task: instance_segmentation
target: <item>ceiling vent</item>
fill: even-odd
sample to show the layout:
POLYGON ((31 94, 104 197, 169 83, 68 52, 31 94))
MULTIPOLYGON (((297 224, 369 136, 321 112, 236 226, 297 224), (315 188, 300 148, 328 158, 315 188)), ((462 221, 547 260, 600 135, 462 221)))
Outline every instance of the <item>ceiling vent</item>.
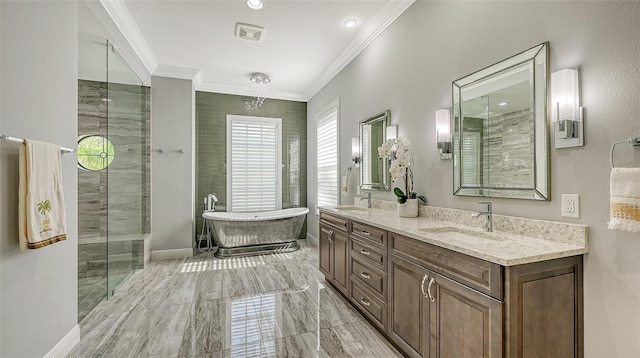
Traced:
POLYGON ((264 37, 265 31, 264 27, 259 26, 250 24, 240 23, 236 23, 235 33, 236 37, 247 41, 254 42, 261 42, 264 37))

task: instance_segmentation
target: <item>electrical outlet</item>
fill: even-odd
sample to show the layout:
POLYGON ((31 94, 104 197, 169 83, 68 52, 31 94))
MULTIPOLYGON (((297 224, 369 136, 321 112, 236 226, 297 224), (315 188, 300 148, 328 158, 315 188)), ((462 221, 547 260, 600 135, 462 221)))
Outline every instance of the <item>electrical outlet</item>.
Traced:
POLYGON ((563 217, 580 218, 579 194, 562 194, 562 205, 561 214, 563 217))

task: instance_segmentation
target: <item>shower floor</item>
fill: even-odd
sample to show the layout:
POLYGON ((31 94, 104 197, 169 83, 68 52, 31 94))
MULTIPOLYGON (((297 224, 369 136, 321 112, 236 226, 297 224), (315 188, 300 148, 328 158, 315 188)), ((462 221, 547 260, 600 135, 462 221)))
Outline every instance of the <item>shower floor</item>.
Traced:
POLYGON ((133 236, 118 236, 111 238, 108 245, 105 238, 80 238, 78 248, 78 322, 84 319, 88 313, 102 301, 106 299, 108 289, 114 289, 136 270, 144 267, 144 241, 149 235, 137 235, 133 236), (109 263, 107 268, 107 247, 109 251, 109 263))

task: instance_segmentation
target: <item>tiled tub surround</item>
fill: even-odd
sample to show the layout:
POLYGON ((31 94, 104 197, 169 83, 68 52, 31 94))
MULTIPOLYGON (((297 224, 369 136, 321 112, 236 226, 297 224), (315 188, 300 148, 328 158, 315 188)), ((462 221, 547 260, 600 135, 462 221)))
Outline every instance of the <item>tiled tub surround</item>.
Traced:
MULTIPOLYGON (((452 228, 484 235, 484 218, 471 218, 471 211, 427 206, 420 206, 418 218, 400 218, 396 214, 390 215, 390 211, 397 210, 397 202, 378 200, 372 200, 372 209, 354 210, 339 210, 340 207, 323 209, 334 212, 342 216, 373 225, 419 240, 504 266, 516 265, 584 254, 588 252, 587 238, 588 226, 521 218, 501 215, 493 215, 493 236, 498 240, 484 240, 477 242, 444 238, 437 232, 439 228, 452 228)), ((356 205, 360 206, 367 203, 356 199, 356 205)))
MULTIPOLYGON (((196 213, 196 227, 199 234, 202 225, 203 198, 210 193, 215 193, 219 200, 217 206, 226 206, 226 115, 235 115, 282 118, 282 208, 297 207, 307 207, 306 175, 307 171, 306 163, 307 153, 307 109, 305 102, 270 99, 266 99, 263 105, 255 112, 247 111, 244 104, 248 97, 232 95, 204 92, 196 92, 196 213)), ((306 238, 306 223, 301 232, 300 238, 306 238)))
POLYGON ((300 250, 287 254, 217 259, 208 254, 186 259, 150 262, 145 270, 137 271, 110 300, 102 302, 80 323, 81 341, 68 357, 354 357, 402 357, 399 353, 354 309, 331 287, 327 285, 318 269, 318 251, 311 247, 304 247, 300 250))

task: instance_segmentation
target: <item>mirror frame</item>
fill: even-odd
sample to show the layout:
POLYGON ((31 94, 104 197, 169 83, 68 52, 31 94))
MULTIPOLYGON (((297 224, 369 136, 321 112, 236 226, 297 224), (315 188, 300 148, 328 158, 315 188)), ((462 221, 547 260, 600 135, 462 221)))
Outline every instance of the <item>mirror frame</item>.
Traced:
MULTIPOLYGON (((383 143, 387 141, 386 129, 389 125, 390 117, 390 110, 386 110, 382 112, 360 121, 359 124, 359 149, 361 158, 361 162, 364 161, 363 144, 363 131, 364 125, 371 124, 378 122, 383 121, 383 143)), ((384 174, 382 183, 364 183, 364 172, 361 164, 360 169, 360 189, 375 191, 386 191, 390 190, 389 159, 381 159, 383 162, 383 168, 384 174)), ((370 148, 374 150, 377 156, 377 148, 370 148)))
POLYGON ((453 195, 508 198, 536 200, 550 200, 550 156, 548 114, 549 78, 549 56, 548 41, 452 82, 452 100, 453 106, 452 117, 454 124, 453 149, 453 195), (533 80, 533 125, 533 187, 522 188, 514 187, 496 187, 480 185, 476 186, 462 185, 463 170, 461 165, 462 151, 460 144, 462 140, 463 104, 463 91, 465 87, 475 89, 487 80, 486 84, 501 73, 506 73, 515 67, 530 62, 533 70, 529 80, 533 80))

